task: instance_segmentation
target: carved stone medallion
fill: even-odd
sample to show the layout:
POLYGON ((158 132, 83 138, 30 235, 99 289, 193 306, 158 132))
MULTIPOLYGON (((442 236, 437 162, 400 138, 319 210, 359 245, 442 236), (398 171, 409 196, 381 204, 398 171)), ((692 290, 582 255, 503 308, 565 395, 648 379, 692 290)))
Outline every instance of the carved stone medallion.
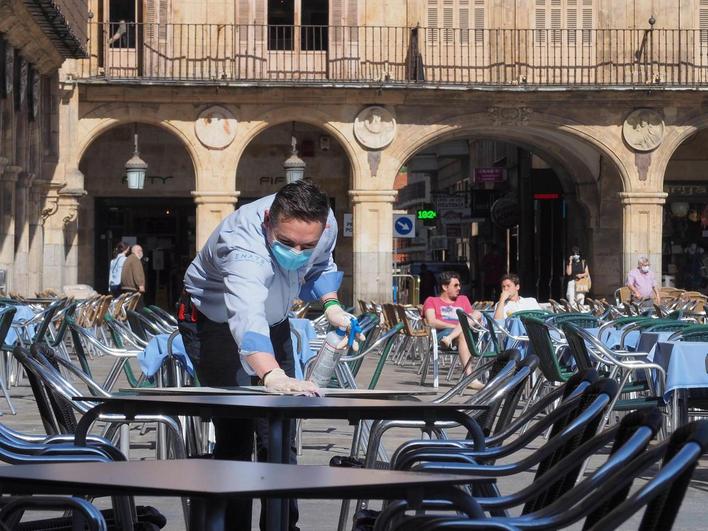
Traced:
POLYGON ((522 126, 527 125, 529 116, 532 112, 531 108, 523 106, 509 107, 493 106, 488 109, 488 112, 494 125, 497 126, 503 125, 522 126))
POLYGON ((656 111, 652 109, 645 108, 635 110, 628 115, 623 124, 623 136, 628 145, 637 151, 650 151, 655 149, 661 144, 664 134, 664 122, 662 116, 656 111))
POLYGON ((211 106, 200 113, 195 123, 195 134, 202 144, 208 148, 217 149, 222 149, 231 144, 235 137, 236 133, 237 120, 229 110, 220 106, 211 106))
POLYGON ((396 121, 391 112, 384 108, 379 106, 369 106, 361 111, 355 118, 354 127, 354 133, 356 138, 362 146, 374 150, 379 150, 384 148, 392 142, 396 133, 396 121))

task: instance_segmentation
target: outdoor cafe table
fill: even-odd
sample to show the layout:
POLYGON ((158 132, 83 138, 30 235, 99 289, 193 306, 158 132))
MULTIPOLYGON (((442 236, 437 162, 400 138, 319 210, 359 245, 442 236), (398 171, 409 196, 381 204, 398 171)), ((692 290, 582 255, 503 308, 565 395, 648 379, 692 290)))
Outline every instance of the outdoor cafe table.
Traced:
MULTIPOLYGON (((440 420, 454 421, 465 427, 480 449, 484 447, 484 436, 478 424, 461 409, 485 410, 487 406, 472 406, 458 404, 388 400, 296 396, 250 395, 161 395, 115 394, 108 397, 78 397, 74 400, 98 402, 93 408, 84 414, 77 426, 75 440, 76 445, 85 445, 89 428, 100 414, 121 414, 131 419, 138 415, 152 414, 198 416, 204 418, 265 418, 268 423, 269 450, 268 458, 271 463, 286 463, 289 455, 290 419, 345 419, 354 424, 362 420, 417 420, 432 424, 440 420)), ((278 529, 276 522, 288 522, 288 505, 284 499, 280 503, 270 500, 268 504, 268 529, 278 529)))
MULTIPOLYGON (((264 497, 268 499, 284 496, 319 499, 344 499, 362 497, 373 499, 406 499, 413 504, 425 498, 445 499, 463 504, 466 498, 453 486, 469 483, 475 480, 475 476, 469 476, 307 465, 296 465, 198 459, 136 461, 101 463, 28 464, 0 466, 0 485, 3 491, 15 494, 52 494, 106 496, 175 496, 191 498, 190 530, 221 531, 225 529, 224 519, 226 503, 229 499, 264 497)), ((287 530, 287 520, 268 523, 269 529, 287 530)), ((467 511, 473 513, 472 501, 467 502, 467 511)))
POLYGON ((666 370, 666 384, 664 392, 664 401, 672 400, 674 428, 685 424, 688 420, 688 407, 687 400, 690 389, 708 389, 708 342, 668 341, 658 341, 646 357, 666 370))

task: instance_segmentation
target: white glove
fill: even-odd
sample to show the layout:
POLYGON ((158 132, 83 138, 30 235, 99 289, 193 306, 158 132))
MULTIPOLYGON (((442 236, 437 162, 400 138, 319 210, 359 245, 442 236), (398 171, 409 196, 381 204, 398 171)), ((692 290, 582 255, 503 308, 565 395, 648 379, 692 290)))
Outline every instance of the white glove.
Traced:
POLYGON ((305 394, 307 396, 320 396, 320 389, 313 383, 309 381, 299 380, 287 376, 285 372, 280 368, 271 370, 265 377, 263 381, 266 391, 270 393, 277 393, 296 392, 305 394))
MULTIPOLYGON (((350 323, 354 316, 344 311, 341 306, 335 304, 328 307, 324 313, 327 320, 332 326, 348 332, 350 328, 350 323)), ((338 348, 343 348, 347 346, 348 340, 348 334, 345 334, 345 336, 337 347, 338 348)), ((364 342, 365 338, 364 334, 358 333, 356 339, 364 342)), ((354 351, 358 351, 359 346, 355 341, 352 346, 354 351)))

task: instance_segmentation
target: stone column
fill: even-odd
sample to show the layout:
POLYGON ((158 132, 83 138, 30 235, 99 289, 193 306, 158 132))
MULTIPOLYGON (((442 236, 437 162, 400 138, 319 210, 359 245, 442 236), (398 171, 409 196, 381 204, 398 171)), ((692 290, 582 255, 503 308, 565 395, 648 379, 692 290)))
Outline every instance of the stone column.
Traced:
POLYGON ((55 197, 51 197, 53 193, 50 189, 50 197, 56 206, 49 207, 55 210, 55 215, 50 215, 47 219, 44 226, 44 287, 60 291, 66 285, 76 284, 78 277, 78 215, 79 201, 86 193, 83 188, 71 188, 63 187, 55 192, 55 197))
POLYGON ((28 260, 29 246, 29 190, 32 184, 34 177, 34 173, 24 172, 20 172, 16 185, 15 206, 15 253, 14 290, 24 296, 32 296, 35 294, 29 292, 29 264, 28 260))
POLYGON ((663 192, 619 192, 623 208, 623 274, 625 278, 630 269, 636 266, 638 257, 644 255, 648 257, 657 276, 657 281, 660 281, 662 252, 662 233, 663 207, 667 194, 663 192))
POLYGON ((36 179, 35 180, 30 191, 29 232, 29 240, 28 261, 29 289, 31 293, 43 290, 44 238, 44 214, 45 202, 49 189, 49 181, 36 179))
POLYGON ((355 304, 357 300, 374 300, 379 303, 392 301, 393 205, 397 192, 393 190, 350 190, 353 212, 353 300, 355 304))
POLYGON ((191 191, 196 207, 196 251, 198 252, 206 242, 212 232, 221 221, 233 211, 236 203, 240 194, 238 191, 231 192, 209 191, 191 191))
POLYGON ((14 279, 15 247, 15 189, 19 173, 23 170, 18 166, 10 165, 4 167, 3 171, 0 175, 0 269, 5 269, 7 272, 7 291, 16 291, 14 279))

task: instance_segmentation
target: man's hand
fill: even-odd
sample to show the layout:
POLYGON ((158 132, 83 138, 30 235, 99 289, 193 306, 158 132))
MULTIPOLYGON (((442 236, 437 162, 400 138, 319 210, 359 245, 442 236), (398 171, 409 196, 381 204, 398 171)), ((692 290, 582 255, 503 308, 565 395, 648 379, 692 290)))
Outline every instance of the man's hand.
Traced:
POLYGON ((510 291, 506 290, 502 290, 500 295, 499 302, 503 304, 509 299, 511 295, 510 291))
POLYGON ((282 369, 278 368, 270 371, 264 378, 264 385, 267 392, 272 393, 297 392, 305 394, 307 396, 320 396, 320 389, 313 383, 309 381, 299 380, 287 376, 282 369))
MULTIPOLYGON (((348 332, 351 326, 351 320, 356 318, 354 316, 346 312, 338 305, 332 305, 327 308, 324 313, 329 323, 334 327, 339 328, 348 332)), ((339 348, 343 348, 347 346, 348 341, 348 337, 346 334, 341 344, 336 347, 339 348)), ((364 342, 365 338, 364 334, 358 333, 356 339, 364 342)), ((358 349, 358 345, 355 341, 353 348, 356 352, 358 349)))

